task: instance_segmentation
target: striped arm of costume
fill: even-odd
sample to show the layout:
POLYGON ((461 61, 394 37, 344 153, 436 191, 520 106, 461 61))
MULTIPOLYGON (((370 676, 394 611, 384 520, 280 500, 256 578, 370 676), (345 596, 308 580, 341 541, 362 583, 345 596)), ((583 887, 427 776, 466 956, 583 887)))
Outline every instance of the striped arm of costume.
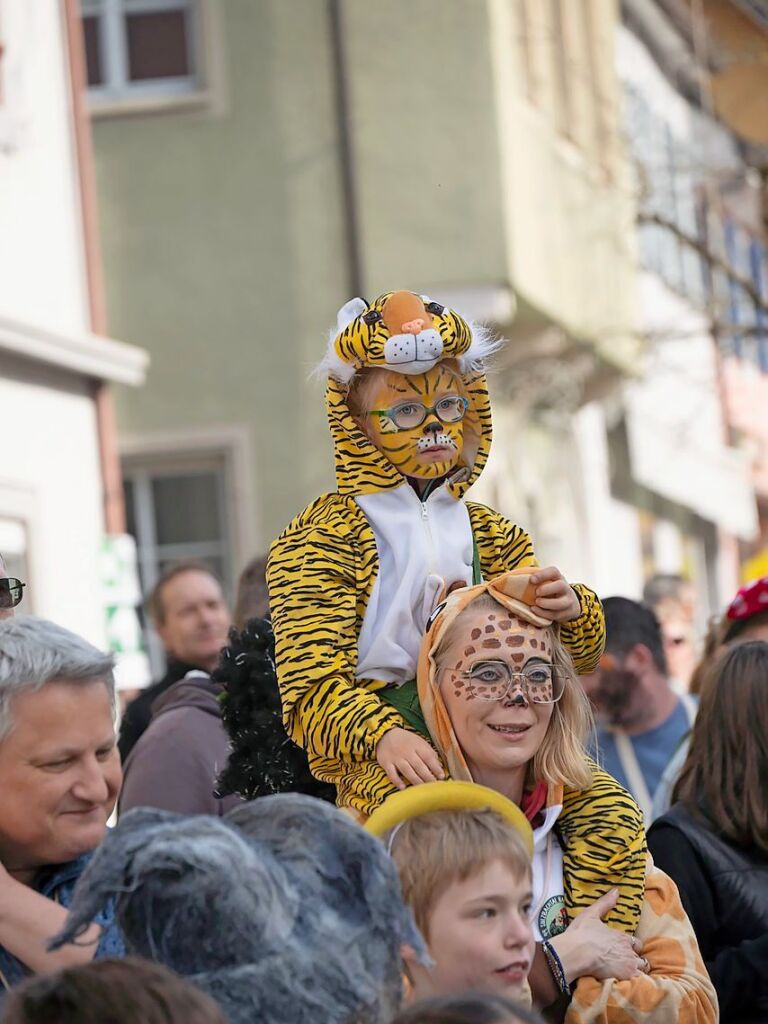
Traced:
POLYGON ((604 919, 607 923, 629 934, 634 934, 639 920, 645 884, 647 849, 642 813, 632 797, 614 778, 590 761, 593 780, 589 790, 579 791, 565 788, 563 798, 563 809, 556 825, 562 840, 566 906, 570 919, 614 887, 619 889, 619 898, 616 905, 604 919))
MULTIPOLYGON (((488 507, 472 502, 467 502, 473 533, 477 546, 484 578, 490 579, 517 567, 538 566, 531 539, 523 529, 488 507)), ((581 675, 595 670, 605 646, 605 625, 602 607, 595 593, 582 584, 574 584, 573 588, 579 597, 582 613, 577 619, 560 625, 561 639, 571 655, 577 672, 581 675)))
POLYGON ((580 674, 586 674, 595 671, 605 647, 606 633, 603 609, 598 597, 592 590, 582 584, 572 584, 573 588, 579 597, 582 613, 576 620, 560 624, 560 635, 573 660, 576 671, 580 674))
POLYGON ((610 980, 602 981, 589 977, 579 978, 564 1024, 716 1024, 719 1018, 716 993, 703 962, 692 926, 684 911, 674 881, 653 865, 649 855, 644 883, 644 898, 640 920, 636 934, 642 943, 642 954, 650 963, 650 972, 625 981, 610 980))
POLYGON ((355 518, 334 507, 333 495, 325 501, 321 499, 294 520, 270 548, 267 576, 276 648, 277 671, 285 725, 291 738, 311 755, 339 762, 374 760, 377 741, 394 726, 406 726, 400 715, 371 691, 353 681, 357 658, 357 641, 362 617, 360 578, 374 580, 368 560, 376 557, 375 541, 369 545, 361 544, 349 522, 355 518))

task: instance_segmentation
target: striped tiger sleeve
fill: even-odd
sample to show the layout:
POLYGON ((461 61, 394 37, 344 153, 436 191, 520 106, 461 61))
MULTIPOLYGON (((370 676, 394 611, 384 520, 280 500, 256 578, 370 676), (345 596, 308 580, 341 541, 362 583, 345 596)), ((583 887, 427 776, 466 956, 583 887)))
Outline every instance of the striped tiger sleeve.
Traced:
MULTIPOLYGON (((478 548, 484 579, 490 579, 516 567, 539 567, 530 536, 521 528, 490 508, 471 502, 467 502, 473 533, 478 548)), ((561 639, 571 655, 577 673, 585 674, 595 670, 605 646, 605 625, 602 606, 596 594, 583 584, 572 584, 579 599, 582 612, 577 619, 560 625, 561 639)))
POLYGON ((606 632, 604 616, 601 602, 595 593, 583 584, 571 584, 577 595, 581 606, 581 614, 577 619, 560 624, 560 635, 573 660, 574 666, 578 674, 588 674, 596 669, 605 648, 606 632))
POLYGON ((604 920, 609 924, 629 934, 634 934, 640 917, 645 883, 647 848, 643 819, 639 808, 629 793, 611 776, 590 760, 592 783, 589 789, 581 791, 565 788, 563 798, 563 808, 557 823, 557 829, 562 841, 566 907, 570 917, 592 905, 594 901, 614 887, 619 890, 619 900, 604 920))
POLYGON ((341 535, 336 527, 309 524, 286 530, 271 546, 267 574, 271 611, 276 643, 276 664, 285 725, 290 737, 310 754, 341 761, 374 760, 377 741, 393 727, 406 727, 402 717, 372 691, 355 683, 354 672, 357 661, 357 576, 358 546, 354 537, 341 535))

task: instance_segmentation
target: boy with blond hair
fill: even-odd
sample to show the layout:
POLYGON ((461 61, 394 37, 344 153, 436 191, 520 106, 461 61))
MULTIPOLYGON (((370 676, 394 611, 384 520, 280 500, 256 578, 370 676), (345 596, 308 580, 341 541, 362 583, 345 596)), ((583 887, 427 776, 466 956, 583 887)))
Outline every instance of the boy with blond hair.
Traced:
POLYGON ((426 942, 433 964, 429 968, 403 950, 413 999, 475 990, 496 992, 531 1003, 526 979, 533 959, 534 941, 530 920, 532 898, 531 829, 520 810, 505 798, 474 783, 444 782, 395 793, 368 821, 366 828, 385 839, 399 873, 403 895, 426 942))

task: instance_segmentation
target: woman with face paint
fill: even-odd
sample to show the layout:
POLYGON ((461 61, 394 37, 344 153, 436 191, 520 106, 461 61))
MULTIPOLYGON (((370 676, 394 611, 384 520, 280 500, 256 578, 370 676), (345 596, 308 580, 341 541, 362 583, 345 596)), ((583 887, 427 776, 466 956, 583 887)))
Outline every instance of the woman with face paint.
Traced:
MULTIPOLYGON (((562 641, 580 672, 591 671, 604 648, 604 622, 600 603, 592 591, 581 585, 570 586, 555 567, 539 568, 527 533, 491 509, 463 499, 488 460, 492 420, 483 363, 498 345, 487 334, 444 306, 410 292, 391 292, 370 303, 354 298, 341 310, 320 372, 327 376, 326 403, 334 447, 338 490, 317 499, 294 519, 271 547, 267 574, 276 643, 277 670, 285 724, 290 737, 306 750, 312 774, 336 786, 338 803, 363 819, 395 789, 445 777, 445 768, 429 740, 415 687, 417 657, 424 628, 446 587, 491 578, 519 566, 530 566, 536 612, 547 622, 560 622, 562 641)), ((617 803, 624 808, 617 868, 629 879, 612 914, 621 927, 634 929, 639 913, 637 878, 642 876, 642 822, 632 802, 614 785, 617 803)), ((580 906, 592 901, 592 861, 601 854, 593 823, 568 853, 582 864, 580 906)))
POLYGON ((538 946, 529 979, 535 1002, 541 1008, 551 1008, 547 1019, 563 1019, 570 1024, 599 1021, 603 1024, 706 1024, 717 1020, 717 1000, 674 883, 648 860, 640 890, 643 912, 632 936, 604 923, 617 897, 615 864, 608 844, 597 868, 594 903, 576 917, 576 896, 580 881, 579 867, 566 854, 589 818, 615 836, 614 853, 622 830, 622 807, 614 800, 615 787, 605 788, 583 748, 591 721, 589 704, 561 640, 559 628, 536 612, 529 569, 511 572, 487 583, 453 591, 434 613, 428 625, 418 664, 418 692, 431 739, 453 779, 483 784, 520 806, 533 828, 533 906, 530 919, 538 946), (566 813, 575 800, 581 804, 580 816, 566 813))

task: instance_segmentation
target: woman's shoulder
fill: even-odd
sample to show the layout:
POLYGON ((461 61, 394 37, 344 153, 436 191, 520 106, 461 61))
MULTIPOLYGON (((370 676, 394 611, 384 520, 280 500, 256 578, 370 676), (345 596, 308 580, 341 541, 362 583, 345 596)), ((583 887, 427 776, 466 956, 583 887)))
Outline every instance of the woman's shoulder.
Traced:
POLYGON ((768 857, 761 851, 739 845, 723 835, 709 823, 703 813, 695 813, 685 804, 678 802, 653 822, 648 833, 649 847, 654 859, 664 863, 665 858, 673 857, 683 870, 687 861, 695 854, 697 860, 714 873, 768 869, 768 857))
POLYGON ((664 813, 655 818, 649 829, 649 835, 652 830, 658 831, 662 829, 673 829, 683 832, 700 829, 707 826, 702 822, 697 821, 684 804, 680 802, 675 802, 664 813))

